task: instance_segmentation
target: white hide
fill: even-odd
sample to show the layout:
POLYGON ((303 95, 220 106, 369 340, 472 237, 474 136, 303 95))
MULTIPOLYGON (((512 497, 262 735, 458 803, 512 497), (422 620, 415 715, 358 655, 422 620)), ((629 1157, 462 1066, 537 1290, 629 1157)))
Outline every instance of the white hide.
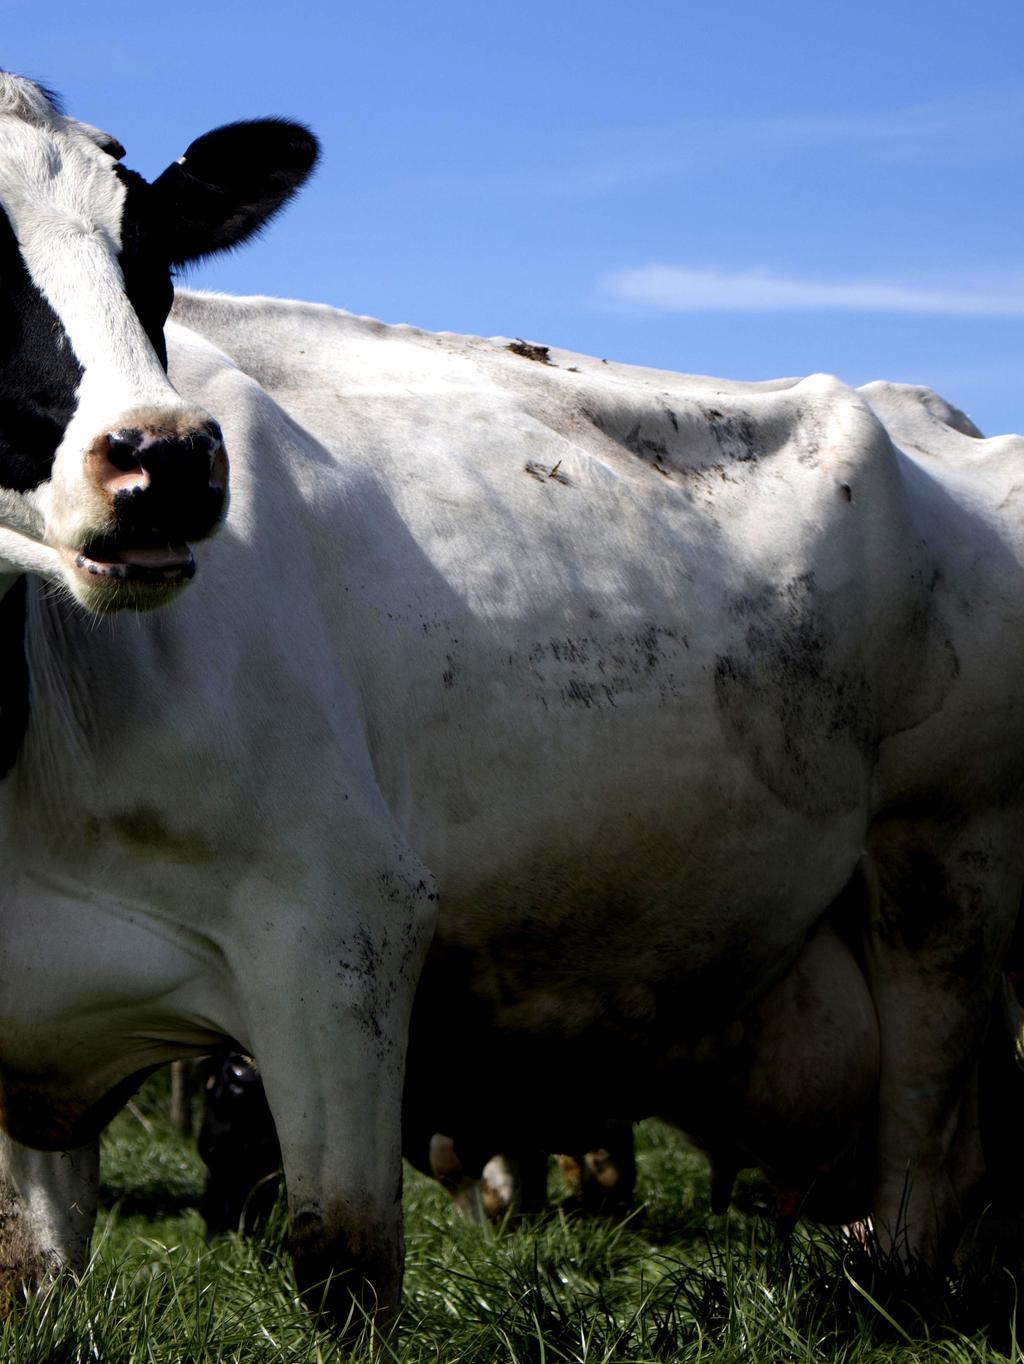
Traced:
POLYGON ((204 552, 195 584, 163 612, 89 625, 38 589, 31 594, 32 721, 16 774, 5 785, 5 878, 0 890, 0 1071, 10 1129, 25 1140, 59 1140, 125 1075, 230 1038, 258 1058, 281 1140, 297 1245, 342 1234, 350 1259, 392 1296, 401 1252, 396 1202, 403 1053, 412 994, 437 913, 437 940, 480 961, 475 986, 497 1027, 536 1037, 584 1036, 616 1014, 664 997, 705 1003, 667 1050, 682 1058, 747 1010, 782 973, 862 861, 872 894, 863 932, 882 1045, 879 1224, 892 1232, 910 1168, 910 1247, 933 1255, 956 1209, 963 1079, 979 1046, 1021 884, 1024 547, 1015 510, 1022 441, 980 441, 953 428, 921 391, 885 386, 858 393, 827 377, 748 385, 641 370, 553 351, 547 366, 485 339, 426 334, 304 304, 182 295, 167 333, 174 384, 221 421, 233 458, 233 499, 226 529, 204 552), (915 857, 949 891, 940 922, 929 904, 897 903, 915 857), (52 1100, 54 1133, 19 1125, 18 1094, 30 1077, 52 1100), (501 946, 531 938, 561 946, 546 968, 501 946))

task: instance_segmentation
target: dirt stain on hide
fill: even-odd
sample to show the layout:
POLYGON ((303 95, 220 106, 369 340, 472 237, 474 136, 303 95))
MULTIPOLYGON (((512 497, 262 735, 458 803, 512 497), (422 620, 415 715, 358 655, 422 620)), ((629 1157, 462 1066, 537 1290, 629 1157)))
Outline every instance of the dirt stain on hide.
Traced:
MULTIPOLYGON (((153 807, 141 806, 113 812, 104 821, 116 836, 128 843, 151 854, 158 854, 183 862, 192 862, 211 859, 219 855, 219 849, 197 828, 171 828, 162 812, 153 807)), ((103 823, 97 822, 97 834, 102 833, 103 823)))
POLYGON ((714 684, 724 730, 734 749, 745 756, 759 780, 792 810, 819 820, 856 807, 863 797, 875 743, 871 687, 864 673, 843 658, 833 627, 816 600, 815 576, 808 572, 779 587, 769 586, 750 596, 736 596, 726 600, 726 614, 737 626, 736 644, 716 658, 714 684))
POLYGON ((599 408, 580 406, 580 418, 667 479, 683 478, 710 492, 722 481, 734 481, 741 466, 751 466, 772 452, 778 443, 778 434, 761 428, 754 416, 741 410, 726 411, 713 406, 689 406, 682 416, 666 402, 629 406, 622 405, 599 408))
POLYGON ((397 1309, 401 1288, 401 1267, 398 1238, 379 1202, 375 1204, 366 1193, 345 1196, 336 1194, 322 1201, 308 1197, 289 1196, 288 1248, 293 1260, 298 1288, 313 1310, 344 1332, 354 1319, 384 1328, 390 1313, 397 1309))
POLYGON ((398 1039, 391 1027, 392 1004, 409 986, 409 978, 417 960, 416 935, 408 930, 426 903, 437 899, 433 885, 397 870, 384 870, 377 874, 377 892, 381 904, 386 907, 390 926, 378 925, 374 931, 368 923, 357 923, 348 936, 344 954, 336 959, 335 976, 343 988, 346 997, 345 1006, 375 1050, 378 1062, 393 1061, 398 1039))
POLYGON ((523 358, 547 365, 554 363, 550 359, 550 347, 528 342, 521 339, 515 339, 506 346, 507 350, 523 358))
POLYGON ((645 413, 639 418, 631 417, 624 422, 620 414, 607 414, 583 406, 580 416, 604 436, 616 442, 666 478, 671 478, 673 463, 671 444, 672 438, 679 430, 679 422, 674 412, 667 408, 662 412, 645 413))
POLYGON ((759 456, 756 428, 751 418, 741 413, 728 415, 715 408, 705 408, 704 415, 724 457, 729 462, 747 463, 755 461, 759 456))
POLYGON ((543 465, 531 460, 526 463, 524 467, 525 471, 540 482, 554 481, 565 486, 570 486, 570 478, 561 470, 561 460, 552 466, 543 465))
POLYGON ((37 1230, 33 1218, 13 1185, 0 1177, 0 1323, 26 1287, 39 1288, 59 1272, 60 1266, 56 1253, 39 1247, 37 1243, 37 1230))
POLYGON ((879 894, 875 911, 875 931, 887 946, 930 958, 933 967, 946 972, 950 989, 961 983, 966 990, 976 991, 998 950, 992 939, 998 936, 999 916, 993 912, 993 885, 999 887, 1001 866, 993 843, 977 830, 965 842, 965 828, 958 820, 943 820, 933 811, 934 827, 920 818, 890 818, 871 830, 868 847, 877 870, 879 894))
MULTIPOLYGON (((359 926, 350 937, 347 955, 338 959, 336 977, 353 991, 354 1000, 349 1006, 362 1032, 371 1040, 379 1059, 383 1059, 394 1050, 394 1039, 390 1037, 382 1021, 386 1015, 389 998, 393 996, 397 986, 395 979, 385 980, 384 973, 388 944, 387 929, 383 931, 381 943, 379 947, 367 927, 359 926)), ((392 888, 392 897, 401 893, 392 888)), ((386 872, 381 879, 388 877, 386 872)))
POLYGON ((533 644, 525 654, 510 654, 507 661, 513 670, 526 671, 536 686, 536 693, 545 706, 556 703, 565 708, 599 709, 616 706, 624 696, 656 688, 661 705, 682 694, 683 682, 674 663, 689 646, 687 638, 675 628, 648 622, 629 633, 620 631, 608 638, 595 634, 555 637, 533 644))

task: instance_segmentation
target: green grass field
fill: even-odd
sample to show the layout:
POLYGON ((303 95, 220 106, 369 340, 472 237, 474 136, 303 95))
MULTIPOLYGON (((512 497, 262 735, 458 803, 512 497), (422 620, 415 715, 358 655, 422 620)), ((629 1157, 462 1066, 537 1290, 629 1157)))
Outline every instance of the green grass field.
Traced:
MULTIPOLYGON (((580 1220, 558 1209, 537 1225, 493 1230, 469 1225, 456 1214, 438 1186, 410 1171, 406 1181, 407 1272, 400 1339, 382 1357, 408 1364, 482 1364, 489 1360, 519 1364, 638 1364, 642 1361, 751 1361, 963 1364, 1024 1358, 1015 1345, 1012 1281, 996 1271, 968 1299, 950 1285, 931 1285, 926 1315, 881 1295, 840 1235, 799 1230, 786 1240, 776 1235, 766 1194, 753 1179, 739 1186, 736 1209, 726 1219, 709 1213, 705 1164, 671 1129, 649 1122, 638 1133, 641 1209, 625 1224, 580 1220)), ((297 1298, 282 1245, 282 1218, 256 1242, 230 1237, 208 1248, 195 1206, 204 1174, 194 1150, 177 1137, 165 1115, 166 1080, 157 1076, 112 1126, 103 1151, 103 1203, 92 1264, 80 1285, 64 1285, 9 1312, 0 1326, 0 1364, 83 1364, 87 1361, 311 1361, 370 1360, 368 1342, 347 1353, 315 1325, 297 1298)))

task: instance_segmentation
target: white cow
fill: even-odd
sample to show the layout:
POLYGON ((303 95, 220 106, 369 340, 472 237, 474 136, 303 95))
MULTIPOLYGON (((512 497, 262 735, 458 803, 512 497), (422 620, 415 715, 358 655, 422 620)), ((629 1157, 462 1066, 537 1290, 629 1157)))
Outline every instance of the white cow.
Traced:
POLYGON ((766 994, 830 934, 829 909, 858 868, 867 888, 832 971, 859 970, 878 1021, 876 1174, 870 1204, 880 1234, 932 1260, 943 1253, 981 1169, 974 1077, 1024 879, 1024 547, 1020 440, 981 441, 960 416, 923 390, 877 385, 858 393, 825 376, 752 385, 693 378, 379 323, 310 304, 182 294, 166 331, 171 388, 160 367, 160 307, 141 314, 146 264, 217 248, 281 204, 310 167, 313 145, 288 124, 221 131, 150 188, 115 169, 109 139, 62 119, 36 87, 4 77, 0 89, 0 197, 9 225, 0 281, 21 261, 20 308, 46 303, 48 326, 24 332, 23 368, 77 359, 77 385, 46 427, 4 427, 5 723, 29 717, 0 796, 0 1091, 4 1126, 2 1248, 10 1275, 81 1262, 95 1207, 95 1136, 141 1075, 161 1063, 233 1042, 258 1058, 280 1137, 299 1282, 349 1268, 332 1299, 394 1304, 401 1279, 400 1113, 409 1011, 434 928, 430 997, 502 1044, 563 1057, 565 1103, 575 1101, 572 1066, 613 1049, 601 1116, 684 1109, 687 1077, 737 1047, 766 994), (213 414, 232 456, 231 507, 220 535, 199 547, 195 583, 187 542, 214 529, 225 475, 213 414), (15 465, 19 440, 57 429, 58 444, 15 465), (151 615, 115 610, 174 597, 151 615))

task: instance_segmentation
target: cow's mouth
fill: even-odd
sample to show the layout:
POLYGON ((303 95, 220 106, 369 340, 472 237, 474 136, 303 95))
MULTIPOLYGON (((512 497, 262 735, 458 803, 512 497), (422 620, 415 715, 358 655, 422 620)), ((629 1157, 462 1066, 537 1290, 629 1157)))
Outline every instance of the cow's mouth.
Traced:
POLYGON ((151 583, 165 586, 186 582, 194 576, 197 567, 191 548, 187 543, 150 546, 132 546, 119 543, 114 538, 99 538, 88 543, 74 558, 75 567, 93 577, 140 584, 151 583))

